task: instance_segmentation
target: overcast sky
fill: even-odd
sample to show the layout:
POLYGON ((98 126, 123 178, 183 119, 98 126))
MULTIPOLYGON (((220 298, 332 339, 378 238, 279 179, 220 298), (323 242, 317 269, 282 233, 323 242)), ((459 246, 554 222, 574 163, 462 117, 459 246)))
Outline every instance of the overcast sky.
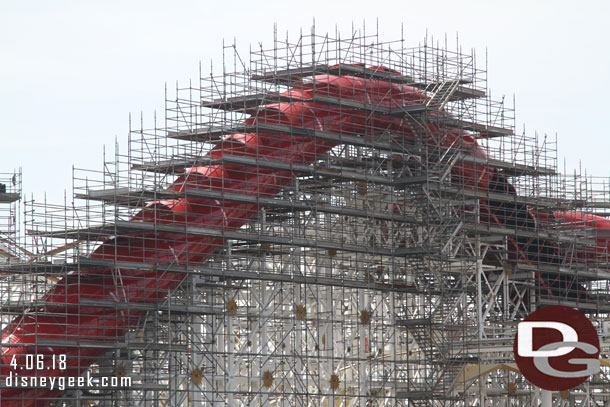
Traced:
POLYGON ((352 24, 360 28, 365 17, 367 26, 373 28, 378 17, 382 41, 398 39, 403 23, 408 46, 416 46, 427 33, 442 39, 446 34, 453 45, 457 33, 464 51, 474 47, 482 59, 487 48, 489 59, 489 86, 496 97, 516 95, 517 125, 531 132, 558 134, 560 155, 565 156, 569 168, 577 167, 580 160, 595 175, 608 177, 610 173, 610 136, 608 114, 610 87, 610 8, 605 1, 399 1, 217 1, 114 1, 16 1, 0 0, 0 146, 2 153, 0 173, 23 167, 25 191, 39 197, 46 191, 50 199, 56 201, 71 189, 72 167, 101 169, 103 144, 111 150, 115 139, 126 148, 128 114, 144 112, 145 122, 151 124, 154 110, 163 113, 164 86, 197 79, 199 60, 209 67, 210 58, 220 62, 222 40, 234 41, 247 50, 250 43, 272 44, 274 22, 280 33, 308 31, 315 16, 318 33, 334 33, 336 24, 340 31, 349 34, 352 24))

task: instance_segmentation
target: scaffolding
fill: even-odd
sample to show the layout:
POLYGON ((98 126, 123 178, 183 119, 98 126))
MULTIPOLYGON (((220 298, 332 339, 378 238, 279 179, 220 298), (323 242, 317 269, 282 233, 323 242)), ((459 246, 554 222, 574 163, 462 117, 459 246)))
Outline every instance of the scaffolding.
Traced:
MULTIPOLYGON (((234 44, 225 47, 221 75, 200 75, 199 84, 176 88, 174 97, 166 96, 165 120, 150 127, 131 121, 127 153, 116 150, 100 171, 74 169, 74 198, 59 206, 32 200, 24 202, 30 261, 2 266, 1 318, 4 329, 25 316, 42 321, 53 313, 58 331, 28 337, 29 346, 64 354, 77 366, 72 373, 93 376, 94 384, 57 392, 14 392, 2 400, 26 406, 46 398, 56 406, 446 406, 536 405, 540 395, 517 371, 512 352, 516 323, 542 304, 565 304, 585 312, 595 323, 603 340, 602 353, 608 351, 610 275, 603 231, 560 213, 608 216, 610 181, 581 174, 559 174, 555 139, 515 133, 514 109, 490 96, 485 68, 477 65, 477 57, 427 40, 420 47, 405 48, 405 40, 381 42, 377 35, 354 33, 348 39, 310 34, 293 41, 275 39, 272 47, 253 50, 243 59, 234 44), (105 329, 75 329, 71 317, 94 322, 105 329), (113 388, 99 388, 104 377, 129 378, 113 388), (302 115, 289 122, 286 111, 302 115), (96 289, 113 295, 90 294, 96 289)), ((604 405, 610 401, 606 366, 599 375, 558 398, 558 405, 604 405)))
POLYGON ((21 239, 19 226, 21 222, 20 199, 21 201, 21 170, 10 173, 0 173, 0 264, 9 264, 21 261, 24 254, 21 247, 21 239))

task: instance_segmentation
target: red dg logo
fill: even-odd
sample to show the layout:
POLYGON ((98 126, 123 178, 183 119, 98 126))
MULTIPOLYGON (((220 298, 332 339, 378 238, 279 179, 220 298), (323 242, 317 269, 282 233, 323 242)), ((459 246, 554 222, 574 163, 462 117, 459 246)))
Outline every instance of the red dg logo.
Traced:
POLYGON ((585 315, 574 309, 563 306, 548 306, 539 309, 529 315, 524 321, 519 324, 513 347, 515 360, 522 374, 533 384, 543 389, 553 391, 562 391, 576 387, 600 370, 599 354, 600 350, 599 339, 595 328, 585 315))

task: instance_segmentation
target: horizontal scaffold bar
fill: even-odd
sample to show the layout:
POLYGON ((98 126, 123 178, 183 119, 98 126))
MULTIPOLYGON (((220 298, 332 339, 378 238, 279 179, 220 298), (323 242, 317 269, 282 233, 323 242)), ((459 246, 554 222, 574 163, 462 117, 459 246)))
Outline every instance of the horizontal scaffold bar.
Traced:
POLYGON ((307 211, 383 220, 410 223, 419 223, 414 216, 396 214, 390 211, 386 212, 375 211, 369 208, 361 208, 345 206, 339 206, 313 200, 293 200, 278 198, 266 197, 258 195, 235 193, 215 190, 189 189, 182 193, 175 193, 166 191, 142 190, 134 190, 127 188, 92 190, 85 194, 77 194, 76 198, 102 201, 111 204, 133 206, 142 206, 147 202, 152 202, 156 200, 165 200, 183 198, 191 198, 206 199, 223 202, 254 203, 262 207, 273 208, 281 208, 293 211, 307 211))
MULTIPOLYGON (((208 264, 183 266, 174 264, 148 263, 109 260, 80 257, 74 263, 70 263, 71 269, 118 269, 141 270, 152 270, 203 277, 212 277, 220 279, 243 280, 251 280, 275 282, 327 286, 360 289, 370 289, 378 291, 397 291, 414 294, 429 295, 439 295, 446 292, 427 287, 423 289, 399 279, 380 282, 369 279, 360 280, 348 278, 344 276, 331 276, 323 274, 315 275, 310 275, 299 273, 283 273, 261 272, 260 269, 228 268, 213 267, 208 264)), ((24 269, 31 265, 23 264, 24 269)), ((167 306, 160 306, 163 310, 167 306)))
POLYGON ((287 134, 293 136, 334 142, 338 144, 348 144, 379 149, 385 151, 402 151, 402 144, 395 142, 379 141, 380 135, 371 135, 357 136, 305 128, 273 123, 259 122, 255 125, 237 124, 233 126, 216 126, 204 127, 188 131, 168 131, 168 137, 182 140, 208 142, 212 140, 217 140, 224 135, 243 133, 287 134))
MULTIPOLYGON (((397 84, 408 85, 426 91, 431 91, 440 85, 436 82, 419 82, 415 80, 410 76, 391 71, 369 68, 362 66, 346 64, 329 65, 321 64, 312 66, 289 69, 271 71, 252 75, 253 80, 261 81, 280 84, 288 86, 294 86, 302 82, 302 78, 307 77, 326 74, 340 76, 353 76, 373 80, 378 80, 397 84)), ((463 86, 459 86, 452 96, 452 100, 462 100, 470 98, 481 98, 487 96, 484 91, 463 86)), ((460 84, 466 84, 472 81, 461 78, 460 84)))
POLYGON ((208 306, 183 304, 177 303, 155 303, 130 302, 110 301, 89 299, 81 298, 78 303, 69 303, 38 301, 11 301, 0 304, 0 313, 5 314, 20 314, 27 310, 50 309, 60 309, 67 306, 73 307, 92 308, 115 309, 145 311, 165 311, 173 313, 192 314, 202 315, 207 314, 216 314, 223 313, 225 310, 208 306))
POLYGON ((308 238, 276 236, 266 234, 193 227, 184 225, 162 224, 134 221, 120 221, 97 227, 79 229, 44 232, 30 231, 30 234, 45 237, 85 240, 104 240, 111 236, 144 233, 164 233, 182 235, 197 236, 231 240, 278 244, 282 245, 351 252, 375 255, 403 257, 416 256, 439 253, 439 248, 431 247, 414 247, 388 248, 350 244, 335 241, 321 240, 308 238))

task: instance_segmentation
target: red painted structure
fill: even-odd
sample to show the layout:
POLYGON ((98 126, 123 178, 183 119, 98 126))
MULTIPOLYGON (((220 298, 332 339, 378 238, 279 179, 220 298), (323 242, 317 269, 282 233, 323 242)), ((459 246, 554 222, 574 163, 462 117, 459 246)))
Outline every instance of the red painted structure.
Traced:
MULTIPOLYGON (((80 305, 83 300, 103 300, 127 303, 156 303, 164 298, 181 283, 184 274, 149 270, 105 270, 94 269, 75 272, 62 279, 43 297, 47 304, 44 310, 33 310, 15 319, 2 333, 3 350, 1 374, 4 378, 11 372, 10 363, 15 355, 19 367, 24 366, 24 354, 46 354, 44 370, 35 372, 16 370, 12 374, 47 376, 79 376, 107 349, 86 347, 45 347, 35 345, 42 338, 52 340, 108 342, 108 349, 124 337, 129 327, 135 326, 142 315, 141 311, 106 309, 80 305), (67 370, 50 369, 53 354, 66 354, 68 358, 67 370)), ((321 75, 286 93, 294 98, 293 102, 265 105, 247 124, 275 123, 354 136, 365 135, 370 128, 390 130, 397 140, 415 140, 416 136, 405 119, 345 108, 324 106, 304 101, 317 94, 358 101, 391 108, 427 103, 427 95, 416 88, 349 76, 321 75)), ((192 168, 174 182, 170 189, 180 193, 188 189, 204 189, 251 194, 254 201, 250 204, 187 198, 151 203, 135 217, 134 221, 224 230, 236 230, 258 213, 255 196, 274 196, 293 179, 294 173, 254 167, 223 165, 211 165, 192 168)), ((92 258, 145 263, 174 264, 200 264, 222 245, 221 239, 169 233, 141 233, 116 237, 106 241, 93 252, 92 258)), ((332 142, 288 135, 249 133, 228 136, 208 153, 211 158, 219 158, 226 154, 292 163, 309 164, 337 145, 332 142)), ((481 165, 458 163, 453 170, 453 179, 461 185, 482 191, 516 193, 498 170, 481 165)), ((534 230, 539 227, 537 217, 527 207, 481 200, 482 217, 493 224, 514 226, 534 230)), ((460 130, 429 125, 430 134, 435 135, 424 142, 434 146, 458 148, 474 156, 485 158, 485 154, 474 138, 460 130)), ((557 252, 549 243, 532 238, 522 240, 511 238, 514 259, 526 261, 557 261, 557 252)), ((2 407, 47 405, 59 391, 1 388, 0 399, 2 407)), ((557 218, 580 221, 579 227, 604 228, 610 230, 610 221, 568 213, 558 213, 557 218)), ((608 239, 601 239, 598 244, 605 250, 608 246, 608 239)), ((546 278, 543 283, 553 286, 553 279, 546 278)))

